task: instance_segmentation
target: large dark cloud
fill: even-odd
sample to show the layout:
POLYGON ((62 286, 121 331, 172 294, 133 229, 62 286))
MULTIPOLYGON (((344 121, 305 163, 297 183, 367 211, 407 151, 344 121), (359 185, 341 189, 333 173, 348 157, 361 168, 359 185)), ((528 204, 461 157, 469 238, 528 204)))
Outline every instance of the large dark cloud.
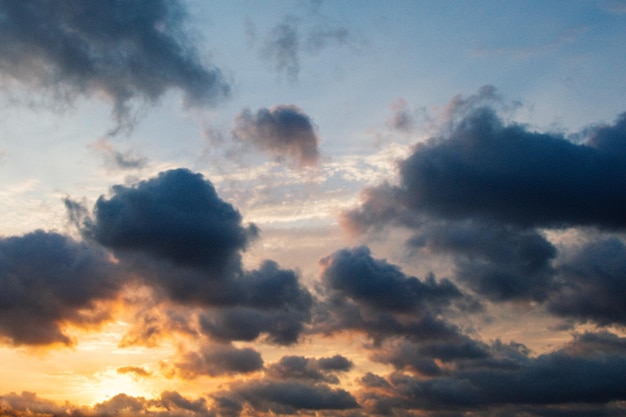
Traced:
POLYGON ((245 227, 240 214, 233 206, 220 198, 211 183, 202 176, 185 169, 177 169, 160 173, 156 178, 149 179, 129 187, 118 185, 114 186, 110 198, 101 196, 95 204, 93 219, 87 218, 82 226, 84 235, 117 252, 143 252, 153 257, 170 261, 178 266, 200 268, 218 275, 239 264, 240 253, 257 233, 254 225, 245 227))
POLYGON ((60 98, 66 99, 81 95, 103 94, 113 102, 113 115, 120 124, 131 123, 130 108, 135 99, 154 104, 169 88, 182 90, 189 105, 206 105, 228 95, 229 86, 219 69, 203 62, 184 31, 185 9, 179 1, 149 0, 122 1, 118 0, 86 1, 75 0, 56 2, 41 0, 16 1, 0 1, 0 36, 3 40, 0 50, 0 75, 31 87, 47 89, 60 98))
MULTIPOLYGON (((182 306, 197 306, 203 308, 197 315, 200 333, 221 341, 251 341, 264 334, 267 342, 287 345, 295 343, 309 320, 313 299, 308 290, 300 284, 298 274, 293 270, 281 269, 276 262, 266 260, 255 270, 244 270, 241 255, 258 231, 254 225, 244 226, 239 212, 230 204, 222 200, 208 180, 183 168, 160 173, 157 177, 142 181, 133 186, 114 186, 110 197, 100 197, 96 203, 92 215, 81 205, 71 200, 66 200, 71 219, 79 225, 84 236, 113 250, 121 265, 164 298, 182 306)), ((151 338, 170 329, 187 331, 176 316, 148 313, 125 339, 125 343, 147 344, 154 343, 151 338)))
POLYGON ((74 343, 64 331, 65 324, 86 327, 100 323, 109 318, 108 313, 97 305, 98 301, 110 300, 116 297, 123 281, 122 272, 109 259, 108 255, 101 249, 56 233, 36 231, 25 235, 0 239, 0 324, 0 337, 15 345, 44 345, 58 343, 69 345, 74 343))
MULTIPOLYGON (((387 183, 363 190, 361 207, 344 213, 341 220, 348 229, 356 233, 375 232, 389 226, 407 228, 415 234, 406 243, 413 249, 443 256, 453 262, 455 278, 482 296, 497 302, 527 300, 547 303, 552 312, 579 320, 600 323, 619 322, 620 303, 600 299, 600 295, 621 289, 617 280, 597 279, 591 284, 592 270, 583 271, 582 260, 560 258, 566 251, 566 243, 558 248, 548 239, 546 230, 560 231, 567 228, 586 228, 601 233, 622 231, 626 225, 626 184, 622 179, 626 177, 626 114, 620 115, 614 123, 595 125, 569 137, 556 133, 541 133, 519 124, 505 122, 495 111, 506 107, 493 87, 485 86, 477 94, 468 97, 456 96, 444 109, 445 121, 430 139, 416 145, 412 154, 398 163, 399 177, 396 184, 387 183), (598 291, 598 297, 588 297, 585 285, 598 291)), ((599 256, 590 245, 586 250, 599 256)))
POLYGON ((311 118, 295 105, 278 105, 271 108, 260 108, 255 115, 247 109, 237 115, 232 133, 236 138, 269 154, 278 157, 286 157, 292 159, 301 167, 317 165, 319 157, 319 139, 316 133, 316 128, 311 118))
MULTIPOLYGON (((489 108, 481 107, 471 111, 443 137, 436 137, 425 143, 417 145, 413 154, 399 164, 400 184, 396 186, 386 186, 393 197, 387 204, 399 206, 395 210, 407 210, 417 217, 425 216, 451 220, 473 219, 478 221, 495 222, 526 228, 540 227, 596 226, 602 228, 624 228, 626 224, 623 214, 626 207, 626 185, 622 179, 626 174, 626 153, 622 152, 626 142, 626 115, 621 115, 615 124, 592 130, 584 143, 574 143, 558 134, 532 132, 522 125, 506 124, 489 108)), ((392 222, 400 219, 384 216, 393 211, 370 207, 370 200, 365 200, 362 208, 347 214, 348 220, 365 229, 380 223, 392 222)))

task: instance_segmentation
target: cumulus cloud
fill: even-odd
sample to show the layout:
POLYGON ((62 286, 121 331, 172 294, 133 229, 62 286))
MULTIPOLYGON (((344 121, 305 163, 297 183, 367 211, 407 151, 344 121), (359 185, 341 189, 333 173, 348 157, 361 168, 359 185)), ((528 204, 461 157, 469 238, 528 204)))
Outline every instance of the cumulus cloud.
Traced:
POLYGON ((232 131, 235 138, 262 151, 279 158, 288 158, 294 161, 300 167, 317 165, 319 158, 319 139, 316 132, 316 128, 311 118, 295 105, 278 105, 271 108, 260 108, 255 115, 248 110, 244 110, 236 116, 235 125, 232 131))
POLYGON ((252 225, 245 227, 240 214, 233 206, 220 198, 211 183, 199 175, 185 169, 177 169, 160 173, 156 178, 149 179, 129 187, 119 185, 113 186, 110 198, 100 197, 94 206, 94 218, 85 218, 82 228, 85 236, 117 252, 141 252, 155 258, 164 259, 180 266, 201 268, 219 275, 232 266, 239 264, 240 253, 256 235, 256 227, 252 225))
MULTIPOLYGON (((444 108, 438 132, 427 141, 416 145, 412 154, 398 163, 398 181, 364 189, 361 207, 343 213, 341 221, 352 233, 371 233, 392 226, 410 229, 415 234, 406 243, 414 249, 447 256, 454 263, 455 279, 479 294, 497 302, 528 300, 545 302, 551 311, 562 316, 599 323, 619 322, 620 304, 600 296, 621 288, 610 279, 602 279, 590 284, 593 273, 582 265, 582 255, 561 259, 567 252, 563 246, 559 250, 546 236, 546 230, 562 230, 568 228, 594 228, 599 234, 623 230, 626 225, 623 214, 626 207, 626 187, 623 179, 626 175, 626 114, 620 115, 614 123, 594 125, 568 138, 559 133, 540 133, 520 124, 505 122, 495 109, 510 111, 520 104, 505 105, 494 87, 485 86, 477 94, 467 97, 457 96, 444 108), (598 297, 587 297, 588 291, 598 290, 598 297), (589 309, 583 313, 583 299, 589 309)), ((590 246, 584 250, 595 256, 602 256, 590 246)))
POLYGON ((626 282, 624 278, 626 270, 626 246, 622 240, 615 238, 607 238, 590 241, 573 251, 562 260, 558 268, 558 276, 561 283, 560 290, 549 301, 548 308, 557 315, 578 320, 584 322, 588 321, 603 325, 615 324, 626 325, 626 282))
POLYGON ((555 271, 551 263, 557 254, 556 248, 540 233, 534 230, 498 224, 472 221, 435 222, 422 226, 419 231, 408 243, 415 248, 426 248, 432 253, 445 253, 454 255, 453 261, 456 266, 456 277, 467 284, 475 291, 495 301, 520 300, 529 300, 544 301, 557 286, 554 279, 555 271))
POLYGON ((284 356, 276 363, 268 366, 266 373, 270 378, 279 379, 294 379, 316 381, 330 383, 338 383, 339 379, 334 374, 338 372, 345 372, 349 370, 353 367, 353 363, 348 359, 340 355, 334 355, 336 356, 317 359, 299 356, 284 356))
POLYGON ((252 348, 237 348, 231 345, 221 344, 204 346, 200 351, 194 352, 187 352, 182 357, 174 366, 173 373, 182 378, 187 379, 193 379, 203 375, 216 376, 230 374, 245 374, 261 370, 263 367, 263 361, 260 354, 252 348))
POLYGON ((0 50, 0 73, 6 81, 16 81, 28 87, 49 90, 57 99, 70 100, 81 95, 103 95, 113 103, 113 115, 120 126, 132 124, 131 108, 134 101, 154 103, 168 90, 177 89, 184 93, 186 102, 193 106, 211 104, 228 95, 230 87, 219 69, 203 62, 184 30, 185 8, 179 1, 137 1, 129 2, 109 0, 100 2, 66 1, 61 3, 37 0, 25 2, 1 2, 0 8, 3 18, 0 22, 0 33, 3 40, 0 50))
POLYGON ((323 268, 322 279, 327 289, 331 290, 341 297, 349 297, 358 303, 376 310, 402 312, 417 311, 422 310, 427 306, 447 305, 453 299, 461 296, 460 291, 449 281, 445 279, 437 282, 433 276, 429 276, 426 280, 422 281, 415 277, 408 277, 396 266, 388 263, 382 259, 376 259, 372 257, 369 248, 363 246, 350 249, 342 249, 320 260, 320 264, 323 268))
MULTIPOLYGON (((491 221, 527 228, 541 227, 595 226, 603 228, 624 228, 626 223, 622 214, 626 207, 625 186, 621 178, 625 176, 624 152, 620 152, 626 139, 626 115, 620 116, 615 125, 600 129, 590 136, 585 143, 576 144, 557 134, 531 132, 523 126, 514 124, 506 125, 490 108, 480 107, 459 122, 449 136, 434 138, 426 143, 417 145, 414 153, 399 165, 400 185, 391 187, 389 191, 395 198, 387 204, 398 205, 418 216, 430 216, 441 219, 491 221)), ((369 208, 367 199, 362 208, 346 216, 363 228, 371 225, 360 222, 369 208)), ((380 216, 366 219, 371 223, 393 221, 397 219, 380 216)))
POLYGON ((396 266, 372 257, 367 247, 359 247, 351 249, 342 249, 321 260, 322 299, 315 309, 313 331, 328 334, 346 331, 356 331, 364 333, 378 345, 387 339, 400 337, 423 340, 446 340, 457 337, 459 333, 459 329, 441 318, 443 312, 456 307, 455 302, 463 300, 463 295, 457 287, 448 280, 437 281, 432 275, 422 281, 415 277, 408 277, 396 266))
POLYGON ((145 311, 122 343, 150 345, 161 333, 170 331, 197 332, 224 342, 240 340, 250 341, 264 335, 267 342, 285 345, 295 343, 309 320, 313 299, 308 290, 300 283, 298 274, 293 270, 281 269, 277 263, 270 260, 263 261, 258 269, 245 270, 240 256, 259 231, 254 225, 244 226, 242 216, 233 206, 220 198, 212 184, 201 175, 182 168, 160 173, 157 177, 142 181, 132 186, 114 185, 110 197, 100 196, 91 215, 83 205, 68 199, 66 203, 71 219, 79 226, 84 237, 113 250, 121 266, 130 272, 144 284, 157 291, 156 296, 180 306, 201 306, 201 311, 177 317, 176 310, 145 311), (199 324, 198 330, 186 328, 184 319, 189 320, 196 318, 199 324))
POLYGON ((45 345, 59 343, 70 346, 73 342, 63 329, 67 325, 90 327, 109 319, 108 311, 98 307, 98 302, 116 298, 123 282, 123 274, 110 260, 107 254, 101 249, 56 233, 39 230, 22 236, 0 238, 0 311, 0 337, 15 345, 45 345))
POLYGON ((233 282, 233 301, 230 306, 226 306, 218 310, 209 310, 201 314, 200 321, 202 332, 220 340, 230 340, 250 341, 255 339, 262 334, 266 334, 266 341, 278 344, 287 345, 295 343, 304 329, 304 324, 310 320, 310 310, 313 304, 313 299, 308 290, 299 283, 297 275, 293 271, 279 269, 277 264, 267 260, 260 269, 246 272, 241 280, 233 282))

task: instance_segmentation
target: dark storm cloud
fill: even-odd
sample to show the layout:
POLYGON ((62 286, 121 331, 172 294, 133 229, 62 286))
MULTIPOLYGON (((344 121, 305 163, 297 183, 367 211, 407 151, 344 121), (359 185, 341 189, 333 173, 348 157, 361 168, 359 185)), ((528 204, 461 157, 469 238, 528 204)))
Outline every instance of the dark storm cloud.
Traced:
POLYGON ((115 298, 121 285, 122 279, 120 273, 102 250, 82 242, 77 242, 68 237, 55 233, 36 231, 25 235, 0 239, 0 333, 0 337, 15 345, 44 345, 58 343, 68 345, 72 344, 71 339, 64 333, 63 326, 67 324, 85 327, 99 323, 109 318, 108 313, 97 307, 96 302, 115 298))
POLYGON ((210 104, 228 95, 229 86, 219 69, 203 62, 184 31, 185 9, 178 1, 150 0, 121 1, 117 0, 87 1, 74 0, 59 2, 40 0, 16 1, 2 0, 0 4, 0 36, 3 40, 0 50, 0 73, 7 79, 15 80, 29 87, 42 88, 51 91, 56 97, 70 100, 79 95, 102 94, 113 102, 113 114, 120 126, 132 123, 131 108, 135 100, 154 104, 168 89, 181 89, 188 104, 193 106, 210 104))
POLYGON ((557 250, 544 236, 536 231, 506 225, 468 221, 455 222, 449 221, 425 224, 409 242, 412 247, 426 247, 429 251, 437 253, 441 252, 453 254, 457 278, 469 284, 473 290, 495 301, 502 301, 518 299, 545 300, 556 285, 553 281, 554 271, 551 262, 557 255, 557 250))
POLYGON ((589 242, 566 257, 558 267, 558 273, 561 284, 560 291, 553 296, 548 304, 548 308, 555 314, 585 322, 589 321, 602 325, 615 324, 626 325, 626 245, 621 240, 614 238, 607 238, 589 242))
POLYGON ((100 196, 95 205, 93 219, 85 218, 82 231, 84 235, 117 252, 141 252, 153 257, 168 260, 179 266, 202 268, 218 275, 239 263, 240 253, 257 233, 254 226, 243 227, 241 214, 230 204, 220 199, 211 183, 200 175, 184 169, 177 169, 161 173, 156 177, 128 187, 120 185, 113 186, 111 197, 100 196))
POLYGON ((353 367, 353 363, 346 358, 340 355, 334 355, 336 356, 318 359, 299 356, 284 356, 276 363, 271 365, 266 369, 266 373, 270 378, 279 379, 293 379, 315 381, 330 383, 339 383, 339 379, 333 374, 337 372, 345 372, 349 370, 353 367))
POLYGON ((595 130, 583 144, 576 144, 557 134, 532 132, 522 125, 506 124, 488 107, 467 110, 465 116, 446 134, 416 146, 414 154, 400 163, 400 186, 386 186, 386 194, 394 197, 385 204, 394 208, 369 207, 377 201, 365 200, 362 208, 347 214, 347 221, 362 230, 378 225, 401 220, 394 217, 394 213, 408 211, 418 218, 427 217, 451 220, 470 219, 487 222, 496 222, 525 228, 540 227, 595 226, 602 228, 625 228, 626 184, 622 179, 626 176, 626 153, 621 151, 626 141, 626 115, 620 116, 615 124, 595 130))
POLYGON ((256 351, 250 348, 237 348, 231 345, 225 345, 219 344, 205 346, 198 352, 188 352, 183 355, 180 361, 176 363, 174 373, 178 376, 185 379, 193 379, 203 375, 214 376, 229 374, 243 374, 258 371, 263 368, 263 361, 260 354, 256 351))
POLYGON ((295 414, 300 410, 341 410, 358 408, 359 406, 353 396, 348 392, 342 389, 332 389, 326 385, 308 384, 304 382, 295 380, 287 381, 256 380, 232 385, 230 397, 249 404, 257 411, 262 412, 271 411, 280 414, 295 414))
POLYGON ((245 110, 236 116, 235 125, 232 131, 234 137, 275 157, 286 157, 296 162, 300 167, 317 165, 319 157, 319 139, 316 133, 316 128, 311 118, 295 105, 278 105, 269 109, 263 108, 259 109, 256 114, 252 114, 249 110, 245 110))
MULTIPOLYGON (((526 349, 512 345, 495 344, 468 362, 449 368, 440 375, 435 375, 425 378, 412 374, 395 372, 386 379, 370 374, 362 381, 366 388, 358 395, 361 402, 376 410, 385 410, 389 416, 394 408, 448 411, 463 409, 485 415, 498 410, 516 415, 528 407, 535 408, 536 415, 549 415, 551 407, 558 406, 568 409, 576 404, 596 404, 608 411, 607 404, 616 401, 623 401, 626 397, 625 381, 626 359, 623 349, 615 348, 624 342, 623 338, 605 333, 596 335, 588 334, 578 337, 564 348, 548 354, 532 357, 526 349)), ((458 358, 449 358, 458 362, 458 358)))

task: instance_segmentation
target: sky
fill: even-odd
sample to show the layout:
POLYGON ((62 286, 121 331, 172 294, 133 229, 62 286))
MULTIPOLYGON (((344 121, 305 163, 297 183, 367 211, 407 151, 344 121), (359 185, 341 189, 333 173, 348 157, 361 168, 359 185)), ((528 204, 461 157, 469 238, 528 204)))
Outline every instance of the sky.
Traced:
POLYGON ((618 0, 491 1, 167 0, 0 0, 0 364, 0 415, 10 417, 102 417, 111 416, 206 417, 300 415, 304 416, 563 417, 626 416, 626 2, 618 0))

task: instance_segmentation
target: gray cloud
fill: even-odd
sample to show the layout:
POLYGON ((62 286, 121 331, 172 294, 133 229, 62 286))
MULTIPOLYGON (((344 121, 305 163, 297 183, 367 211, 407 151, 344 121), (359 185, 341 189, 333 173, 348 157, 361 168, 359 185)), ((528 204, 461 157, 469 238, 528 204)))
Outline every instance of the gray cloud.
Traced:
POLYGON ((113 115, 120 127, 128 127, 132 122, 131 109, 135 100, 154 104, 168 89, 179 89, 184 93, 186 102, 193 106, 211 104, 228 95, 230 88, 219 69, 203 62, 184 31, 185 9, 179 1, 135 1, 131 2, 110 0, 96 2, 73 0, 60 3, 40 0, 23 2, 1 1, 0 8, 3 18, 0 22, 0 35, 3 40, 0 50, 0 73, 29 87, 41 88, 52 92, 56 97, 70 100, 77 96, 102 94, 113 102, 113 115))
MULTIPOLYGON (((471 289, 493 301, 531 300, 547 303, 551 311, 566 317, 606 324, 617 319, 621 306, 608 298, 596 304, 581 289, 587 285, 605 295, 620 288, 606 279, 600 284, 584 284, 580 274, 572 270, 583 268, 578 260, 568 259, 575 264, 568 268, 557 249, 544 235, 545 229, 592 227, 601 233, 623 230, 626 225, 623 214, 626 208, 626 187, 622 178, 626 177, 626 114, 620 115, 613 124, 594 125, 568 138, 561 134, 536 132, 523 125, 505 122, 494 110, 511 111, 520 104, 505 105, 494 87, 485 86, 477 94, 468 97, 456 96, 443 110, 444 123, 439 126, 439 131, 427 141, 416 145, 413 154, 398 163, 399 179, 397 185, 388 183, 364 190, 360 207, 344 213, 341 219, 346 228, 355 233, 377 232, 391 225, 414 230, 414 236, 406 242, 410 247, 450 256, 455 266, 456 280, 466 283, 471 289), (583 299, 588 304, 589 312, 582 311, 583 299)), ((405 105, 399 109, 401 116, 407 110, 405 105)))
POLYGON ((142 252, 152 257, 167 260, 179 266, 201 268, 218 276, 239 263, 240 253, 256 235, 256 228, 252 226, 243 227, 241 215, 233 206, 219 198, 212 184, 201 176, 184 169, 178 169, 160 173, 158 177, 150 179, 129 187, 118 185, 113 187, 110 198, 101 196, 95 204, 93 219, 85 218, 81 229, 85 236, 117 252, 142 252))
POLYGON ((558 278, 561 283, 560 290, 549 300, 548 307, 555 314, 585 322, 589 321, 602 325, 617 324, 626 326, 626 282, 624 278, 626 271, 626 246, 623 241, 615 238, 606 238, 588 242, 567 256, 560 264, 558 268, 558 278))
POLYGON ((421 309, 428 305, 435 306, 449 304, 450 300, 461 296, 460 291, 449 281, 445 279, 437 282, 433 276, 429 276, 426 280, 422 281, 414 277, 408 277, 396 266, 372 257, 368 247, 357 247, 337 251, 331 255, 320 260, 320 264, 323 268, 322 279, 327 288, 370 308, 384 311, 407 312, 421 309))
POLYGON ((300 167, 317 165, 319 158, 319 139, 316 133, 316 128, 311 118, 295 105, 278 105, 269 109, 261 107, 254 116, 249 110, 245 110, 237 115, 232 133, 236 139, 253 146, 275 157, 292 159, 300 167))
MULTIPOLYGON (((527 228, 536 227, 597 226, 603 228, 624 228, 626 223, 622 214, 626 206, 626 187, 621 179, 626 175, 623 145, 626 140, 626 115, 620 116, 614 125, 596 129, 583 144, 575 144, 556 134, 531 132, 521 125, 505 125, 490 108, 472 109, 445 137, 437 137, 417 146, 414 153, 400 164, 400 186, 389 186, 388 193, 394 196, 387 204, 397 205, 419 217, 426 216, 450 220, 472 219, 477 221, 496 222, 527 228)), ((391 210, 376 210, 382 216, 375 217, 366 200, 362 209, 347 214, 347 218, 362 228, 399 219, 383 217, 391 210)))
POLYGON ((544 236, 536 231, 494 223, 483 223, 472 221, 447 221, 432 223, 422 226, 413 238, 408 242, 411 246, 419 248, 424 247, 435 253, 443 252, 453 254, 456 267, 456 278, 467 283, 473 290, 495 301, 527 299, 544 301, 557 286, 554 280, 554 269, 551 262, 557 256, 557 250, 544 236))
POLYGON ((353 363, 346 358, 340 355, 334 355, 336 356, 318 359, 299 356, 284 356, 276 363, 269 366, 266 370, 266 375, 271 378, 278 379, 290 379, 316 381, 330 383, 338 383, 339 379, 333 374, 339 372, 344 372, 349 370, 353 367, 353 363))
MULTIPOLYGON (((300 284, 298 274, 292 270, 282 269, 274 261, 266 260, 256 270, 244 270, 240 256, 259 230, 253 225, 243 227, 241 214, 231 205, 219 198, 211 183, 198 174, 182 169, 161 172, 157 177, 140 182, 133 186, 114 186, 110 198, 100 197, 95 205, 93 216, 80 204, 68 199, 66 203, 72 221, 78 224, 84 236, 113 250, 123 267, 156 291, 163 298, 182 306, 196 306, 204 308, 197 315, 200 333, 225 342, 240 340, 251 341, 263 335, 267 342, 285 345, 295 343, 309 320, 313 299, 308 290, 300 284)), ((147 311, 123 340, 124 344, 150 344, 162 333, 170 330, 189 332, 176 314, 153 314, 147 311)))
POLYGON ((243 374, 258 371, 263 368, 263 361, 260 354, 256 351, 250 348, 237 348, 231 345, 219 345, 208 345, 204 347, 198 352, 188 352, 184 354, 180 361, 176 362, 174 371, 177 376, 186 379, 193 379, 201 375, 215 376, 229 374, 243 374))
MULTIPOLYGON (((263 35, 261 47, 259 49, 262 58, 274 68, 280 74, 284 72, 291 81, 297 81, 300 72, 303 56, 313 56, 328 48, 336 46, 349 46, 355 44, 354 35, 350 30, 343 26, 334 24, 317 14, 302 18, 291 16, 285 16, 282 21, 274 26, 263 35)), ((248 34, 252 42, 256 41, 256 27, 248 21, 248 34)))
POLYGON ((124 280, 122 272, 109 259, 107 253, 98 248, 56 233, 36 231, 25 235, 0 239, 0 311, 0 336, 15 345, 44 345, 56 343, 71 345, 73 341, 64 333, 63 326, 68 324, 81 327, 88 327, 109 319, 108 312, 97 307, 97 302, 115 299, 124 280))
POLYGON ((427 341, 436 340, 451 340, 459 337, 459 328, 443 320, 443 313, 453 311, 464 299, 463 295, 456 286, 447 280, 436 281, 433 275, 422 281, 417 278, 407 276, 396 266, 372 257, 367 246, 340 250, 322 259, 321 288, 322 299, 314 308, 313 331, 325 334, 347 331, 361 331, 374 341, 374 345, 379 345, 388 338, 404 338, 427 341))
POLYGON ((294 414, 301 410, 341 410, 359 408, 358 404, 352 395, 343 389, 332 389, 325 385, 313 385, 298 381, 283 381, 256 380, 232 385, 230 397, 249 404, 257 411, 264 412, 272 411, 279 414, 294 414))
POLYGON ((578 337, 564 347, 551 353, 532 357, 527 349, 516 344, 505 345, 498 342, 487 348, 484 344, 479 355, 467 358, 449 357, 457 366, 447 367, 440 373, 426 377, 404 372, 395 372, 385 378, 370 374, 361 380, 365 389, 359 395, 360 402, 382 414, 393 415, 393 409, 417 409, 443 413, 461 409, 474 412, 480 416, 489 416, 493 412, 500 412, 504 415, 518 415, 526 410, 534 410, 528 415, 549 415, 554 406, 560 406, 568 416, 568 410, 585 409, 599 410, 601 415, 610 415, 610 402, 623 401, 626 395, 623 383, 626 360, 621 349, 615 349, 625 341, 617 336, 604 332, 599 334, 586 334, 578 337))

